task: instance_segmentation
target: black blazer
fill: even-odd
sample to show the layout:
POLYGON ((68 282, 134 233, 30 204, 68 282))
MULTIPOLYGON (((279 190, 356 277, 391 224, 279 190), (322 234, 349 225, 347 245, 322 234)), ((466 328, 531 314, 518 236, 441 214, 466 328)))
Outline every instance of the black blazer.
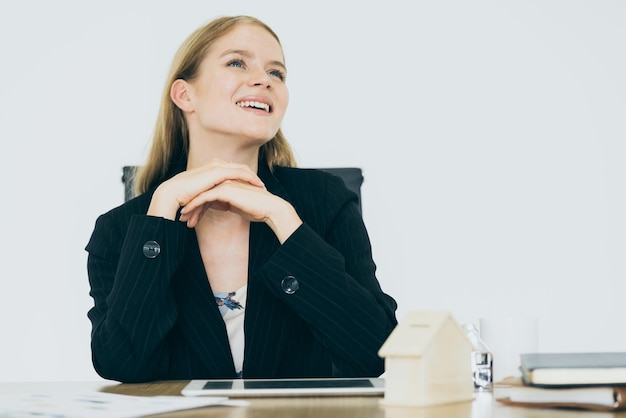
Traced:
MULTIPOLYGON (((356 195, 348 190, 339 178, 319 170, 276 167, 272 174, 261 160, 259 174, 268 190, 292 203, 304 222, 281 246, 268 225, 254 222, 250 227, 248 289, 244 326, 245 333, 244 378, 377 376, 383 372, 383 361, 376 353, 396 324, 394 300, 383 292, 376 277, 369 239, 356 202, 356 195), (283 284, 286 277, 297 280, 299 287, 294 294, 285 293, 283 284)), ((152 196, 150 191, 98 217, 88 246, 88 271, 94 305, 87 315, 92 323, 92 356, 95 369, 104 378, 128 382, 139 382, 165 379, 236 378, 225 326, 218 309, 203 266, 194 230, 182 223, 145 215, 152 196), (144 255, 144 243, 155 240, 161 252, 153 259, 144 255)))

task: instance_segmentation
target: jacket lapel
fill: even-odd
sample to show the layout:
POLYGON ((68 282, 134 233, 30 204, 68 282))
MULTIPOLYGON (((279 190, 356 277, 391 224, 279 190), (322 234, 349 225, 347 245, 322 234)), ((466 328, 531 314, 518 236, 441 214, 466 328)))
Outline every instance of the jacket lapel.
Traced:
POLYGON ((249 378, 268 378, 275 377, 280 368, 289 335, 287 331, 293 315, 281 301, 270 292, 260 269, 270 256, 277 250, 280 245, 268 225, 255 223, 251 225, 249 275, 246 314, 244 321, 245 336, 244 377, 249 378))
MULTIPOLYGON (((248 292, 245 321, 244 325, 246 341, 244 363, 244 377, 251 378, 266 378, 275 377, 280 368, 289 336, 287 332, 293 314, 280 300, 270 292, 260 270, 270 257, 279 249, 280 245, 272 230, 265 223, 252 223, 250 227, 248 285, 248 292)), ((270 172, 265 161, 259 161, 259 176, 265 184, 268 191, 285 199, 289 200, 286 190, 270 172)))
POLYGON ((211 373, 211 377, 222 378, 230 378, 236 375, 225 325, 218 308, 208 281, 198 246, 195 231, 191 228, 187 238, 185 256, 181 267, 182 273, 178 275, 175 292, 178 296, 179 316, 179 323, 182 330, 186 335, 192 350, 211 373))

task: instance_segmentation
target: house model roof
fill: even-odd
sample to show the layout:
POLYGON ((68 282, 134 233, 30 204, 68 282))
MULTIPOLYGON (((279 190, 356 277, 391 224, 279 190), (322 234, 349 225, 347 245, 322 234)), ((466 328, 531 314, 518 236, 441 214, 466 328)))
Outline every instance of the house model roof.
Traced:
POLYGON ((378 353, 380 357, 395 356, 419 357, 423 355, 428 347, 433 341, 435 337, 447 321, 452 321, 453 325, 457 327, 461 337, 465 337, 463 332, 449 312, 437 311, 411 311, 405 317, 395 328, 380 349, 378 353))

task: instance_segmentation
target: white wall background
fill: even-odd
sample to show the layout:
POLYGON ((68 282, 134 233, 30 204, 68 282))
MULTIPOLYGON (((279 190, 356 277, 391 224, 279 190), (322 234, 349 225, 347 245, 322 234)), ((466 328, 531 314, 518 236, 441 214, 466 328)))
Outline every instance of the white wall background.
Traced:
POLYGON ((437 1, 271 1, 156 1, 2 0, 0 4, 0 188, 3 202, 0 206, 0 380, 87 380, 97 378, 90 363, 88 310, 91 306, 84 249, 97 216, 122 202, 121 166, 143 162, 167 68, 176 48, 192 30, 220 14, 253 14, 270 24, 282 39, 288 63, 291 101, 283 129, 294 147, 301 166, 361 166, 364 171, 364 216, 371 235, 381 286, 399 301, 398 318, 413 309, 449 309, 460 322, 476 321, 480 316, 533 314, 539 318, 539 348, 546 351, 626 350, 626 334, 623 330, 626 253, 626 141, 626 2, 617 0, 437 1))

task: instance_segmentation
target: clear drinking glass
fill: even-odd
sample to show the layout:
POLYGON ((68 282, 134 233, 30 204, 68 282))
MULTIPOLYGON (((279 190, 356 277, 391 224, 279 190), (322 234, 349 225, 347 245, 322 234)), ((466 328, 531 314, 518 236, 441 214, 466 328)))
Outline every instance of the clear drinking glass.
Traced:
POLYGON ((493 387, 493 355, 487 346, 481 338, 477 327, 473 324, 463 324, 463 328, 468 338, 474 346, 474 350, 471 354, 471 364, 473 377, 474 389, 476 391, 491 391, 493 387))

